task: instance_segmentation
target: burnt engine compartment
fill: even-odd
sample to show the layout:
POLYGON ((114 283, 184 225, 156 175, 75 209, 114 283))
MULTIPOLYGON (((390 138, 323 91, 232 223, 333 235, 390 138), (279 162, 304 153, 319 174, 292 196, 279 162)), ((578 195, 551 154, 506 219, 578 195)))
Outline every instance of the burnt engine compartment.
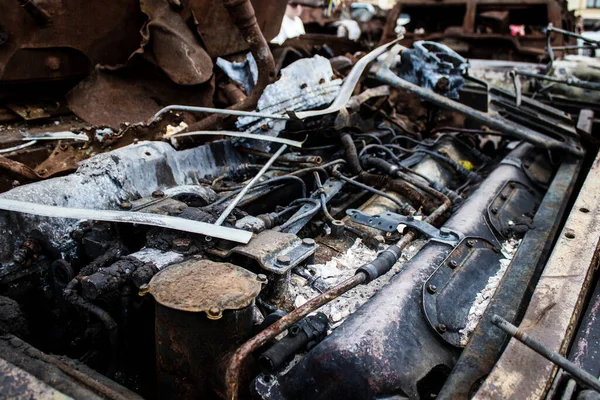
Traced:
MULTIPOLYGON (((178 152, 165 142, 141 142, 84 160, 76 173, 15 188, 1 197, 75 209, 117 210, 174 217, 212 225, 269 159, 276 159, 224 221, 222 225, 254 233, 248 243, 141 224, 116 223, 92 218, 78 221, 7 212, 1 214, 3 260, 0 275, 3 316, 2 328, 46 353, 59 354, 81 362, 144 397, 229 397, 233 386, 240 398, 386 398, 394 395, 421 398, 437 395, 459 358, 479 343, 486 306, 518 313, 526 302, 526 287, 544 262, 568 200, 581 163, 571 156, 549 152, 492 131, 441 126, 412 132, 400 118, 389 121, 367 104, 350 111, 341 127, 335 116, 318 117, 296 126, 290 122, 281 137, 308 137, 302 146, 273 157, 280 144, 253 146, 253 140, 222 140, 178 152), (276 324, 320 295, 352 280, 323 306, 282 330, 276 324), (285 332, 253 349, 243 360, 235 353, 246 340, 272 329, 285 332)), ((435 107, 417 103, 422 115, 445 115, 435 107)), ((480 376, 471 368, 466 375, 475 382, 480 376)), ((412 127, 418 122, 405 117, 412 127)))

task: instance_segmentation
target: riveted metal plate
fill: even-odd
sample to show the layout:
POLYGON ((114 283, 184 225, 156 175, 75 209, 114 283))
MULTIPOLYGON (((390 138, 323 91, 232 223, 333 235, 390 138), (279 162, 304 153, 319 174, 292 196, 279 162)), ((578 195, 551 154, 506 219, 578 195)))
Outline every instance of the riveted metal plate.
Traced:
POLYGON ((240 246, 236 246, 227 253, 226 258, 236 254, 247 257, 257 262, 262 269, 278 274, 283 274, 297 266, 315 253, 316 247, 315 241, 311 239, 301 239, 294 234, 281 232, 270 230, 266 230, 256 235, 248 244, 240 246))
POLYGON ((498 248, 484 238, 468 237, 463 240, 457 246, 426 281, 423 287, 423 305, 426 318, 433 329, 440 337, 453 346, 461 347, 461 330, 466 326, 470 309, 476 300, 477 294, 485 288, 489 278, 495 274, 500 267, 500 261, 503 257, 498 248))
POLYGON ((488 218, 495 231, 504 238, 513 237, 522 237, 532 226, 533 217, 539 206, 542 197, 536 191, 522 183, 510 181, 506 183, 493 199, 488 207, 488 218))

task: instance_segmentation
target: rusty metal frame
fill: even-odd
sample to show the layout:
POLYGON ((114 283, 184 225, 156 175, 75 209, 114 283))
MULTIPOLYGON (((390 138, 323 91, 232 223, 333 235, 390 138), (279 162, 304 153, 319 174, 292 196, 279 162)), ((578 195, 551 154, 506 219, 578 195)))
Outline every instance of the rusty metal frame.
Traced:
MULTIPOLYGON (((591 168, 548 262, 538 282, 520 327, 525 333, 538 338, 546 347, 565 355, 575 331, 593 275, 598 266, 598 250, 600 242, 600 215, 598 207, 600 200, 600 181, 596 178, 600 172, 600 155, 598 155, 591 168)), ((473 398, 477 399, 490 398, 514 398, 543 399, 557 371, 557 367, 520 343, 516 339, 512 339, 492 371, 473 398)))

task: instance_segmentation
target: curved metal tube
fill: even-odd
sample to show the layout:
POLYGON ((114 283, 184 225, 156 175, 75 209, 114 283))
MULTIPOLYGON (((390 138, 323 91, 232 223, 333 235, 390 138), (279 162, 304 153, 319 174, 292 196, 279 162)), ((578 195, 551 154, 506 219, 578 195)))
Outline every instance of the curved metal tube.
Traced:
POLYGON ((206 107, 202 107, 179 105, 170 105, 158 111, 152 118, 149 123, 155 122, 160 116, 169 111, 183 111, 197 113, 206 113, 227 115, 256 117, 265 118, 288 120, 290 116, 284 115, 280 115, 256 112, 252 111, 243 111, 232 109, 222 109, 206 107))

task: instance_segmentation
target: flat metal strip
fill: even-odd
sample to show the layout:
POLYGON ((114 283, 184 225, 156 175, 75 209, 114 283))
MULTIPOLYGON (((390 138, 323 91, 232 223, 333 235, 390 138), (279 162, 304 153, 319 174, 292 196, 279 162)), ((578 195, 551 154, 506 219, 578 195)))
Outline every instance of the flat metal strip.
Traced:
POLYGON ((245 244, 249 242, 252 237, 252 232, 231 228, 175 217, 155 214, 125 211, 101 210, 95 210, 63 207, 6 199, 0 199, 0 210, 3 210, 49 217, 75 219, 82 219, 112 222, 136 224, 166 228, 209 236, 245 244))

